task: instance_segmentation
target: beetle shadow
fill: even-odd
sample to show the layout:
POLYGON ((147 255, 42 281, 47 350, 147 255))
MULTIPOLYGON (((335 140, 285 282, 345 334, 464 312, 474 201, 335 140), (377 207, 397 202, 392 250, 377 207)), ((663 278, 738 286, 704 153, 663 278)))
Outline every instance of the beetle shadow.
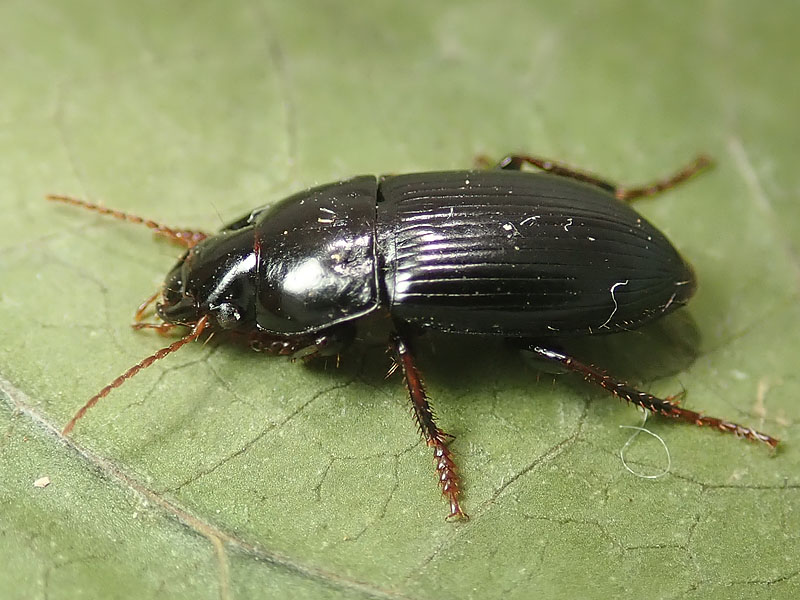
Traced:
POLYGON ((701 334, 696 322, 688 311, 680 310, 634 331, 616 334, 576 339, 564 344, 565 349, 581 361, 591 363, 608 371, 612 376, 632 382, 648 382, 661 378, 677 375, 688 370, 701 354, 701 334))
MULTIPOLYGON (((661 378, 675 376, 687 370, 700 355, 700 331, 690 313, 682 309, 634 331, 569 339, 543 340, 542 345, 564 351, 582 362, 593 364, 613 377, 638 386, 661 378)), ((487 387, 487 381, 521 387, 531 384, 539 374, 560 374, 566 372, 558 365, 538 358, 501 338, 442 334, 431 332, 413 339, 413 347, 417 363, 433 396, 437 390, 447 389, 455 393, 487 387)), ((307 361, 306 367, 315 371, 325 371, 329 376, 345 380, 355 378, 378 390, 387 385, 398 385, 397 381, 385 382, 386 375, 392 361, 384 333, 373 332, 365 336, 359 336, 351 347, 343 353, 338 365, 335 357, 307 361)), ((563 381, 580 380, 579 376, 570 374, 563 381)), ((400 378, 396 373, 391 379, 400 378)))

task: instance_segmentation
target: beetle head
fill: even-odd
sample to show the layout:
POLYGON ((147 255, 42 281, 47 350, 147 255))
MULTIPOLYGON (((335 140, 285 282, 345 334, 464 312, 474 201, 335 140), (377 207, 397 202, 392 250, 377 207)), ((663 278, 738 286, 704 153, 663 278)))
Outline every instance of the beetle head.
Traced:
POLYGON ((251 230, 245 229, 238 231, 225 231, 207 239, 190 249, 168 274, 164 284, 163 301, 156 306, 157 314, 168 324, 192 325, 204 316, 208 316, 213 329, 252 329, 254 320, 255 282, 257 267, 257 252, 253 247, 251 230))

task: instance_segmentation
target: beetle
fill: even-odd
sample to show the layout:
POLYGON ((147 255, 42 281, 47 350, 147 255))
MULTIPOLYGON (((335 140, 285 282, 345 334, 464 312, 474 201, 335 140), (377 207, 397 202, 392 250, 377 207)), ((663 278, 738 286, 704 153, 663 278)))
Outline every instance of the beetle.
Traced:
POLYGON ((630 206, 631 201, 670 189, 711 165, 703 155, 671 176, 646 186, 627 188, 558 162, 528 155, 509 155, 492 169, 356 177, 302 191, 279 202, 256 209, 213 234, 176 228, 69 196, 53 194, 49 198, 146 226, 187 249, 165 278, 164 287, 137 308, 134 327, 168 332, 177 327, 189 327, 189 333, 130 368, 90 399, 63 428, 66 436, 90 408, 137 372, 207 333, 227 332, 247 339, 255 349, 292 358, 337 355, 354 339, 356 326, 368 315, 381 312, 391 319, 392 370, 402 371, 419 431, 433 451, 440 489, 449 504, 449 517, 467 518, 460 501, 461 483, 446 434, 436 423, 411 346, 411 339, 429 329, 453 335, 506 337, 538 357, 576 373, 620 399, 663 416, 713 428, 775 447, 779 440, 756 430, 680 407, 675 397, 659 398, 635 388, 559 350, 554 344, 558 339, 633 330, 686 304, 696 289, 695 273, 666 237, 630 206), (155 307, 160 323, 144 323, 143 314, 161 296, 155 307))

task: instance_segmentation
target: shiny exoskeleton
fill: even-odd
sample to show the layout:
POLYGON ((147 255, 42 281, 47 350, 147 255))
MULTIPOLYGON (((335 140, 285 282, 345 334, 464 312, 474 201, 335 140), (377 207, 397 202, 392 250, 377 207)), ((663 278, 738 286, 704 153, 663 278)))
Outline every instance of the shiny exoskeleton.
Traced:
MULTIPOLYGON (((578 373, 622 399, 665 416, 705 425, 774 446, 778 440, 746 427, 681 408, 671 398, 661 399, 641 392, 549 346, 552 339, 632 330, 685 304, 695 291, 695 274, 666 237, 629 206, 628 201, 669 189, 709 164, 703 156, 670 178, 631 190, 542 158, 514 155, 502 160, 499 169, 418 173, 383 177, 363 176, 310 189, 254 211, 213 235, 177 229, 64 196, 50 197, 146 225, 188 248, 167 277, 156 310, 163 323, 135 325, 167 331, 178 325, 192 327, 190 333, 127 371, 86 403, 65 428, 67 434, 88 408, 143 368, 205 333, 227 331, 248 339, 255 348, 278 354, 301 356, 338 354, 353 338, 355 327, 364 316, 381 310, 390 316, 395 330, 390 339, 397 367, 403 372, 418 425, 434 452, 439 481, 453 517, 465 516, 459 501, 460 483, 445 433, 437 427, 409 345, 409 337, 429 329, 451 334, 495 336, 517 340, 527 350, 578 373), (524 162, 540 168, 544 174, 519 170, 524 162)), ((149 301, 136 312, 139 321, 149 301)))

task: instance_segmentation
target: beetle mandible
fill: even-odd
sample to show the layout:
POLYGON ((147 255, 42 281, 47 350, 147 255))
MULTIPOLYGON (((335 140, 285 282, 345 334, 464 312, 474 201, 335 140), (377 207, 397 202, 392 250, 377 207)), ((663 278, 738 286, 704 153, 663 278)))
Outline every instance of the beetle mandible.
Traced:
POLYGON ((696 288, 695 274, 666 237, 630 207, 630 201, 672 188, 711 164, 703 155, 672 176, 642 187, 626 188, 560 163, 529 155, 509 155, 492 170, 449 171, 375 177, 362 176, 309 189, 251 212, 212 235, 200 231, 179 229, 68 196, 51 194, 48 199, 65 202, 146 226, 186 248, 159 291, 137 308, 135 328, 152 328, 165 333, 181 325, 191 332, 130 368, 86 402, 62 430, 67 436, 89 408, 133 375, 206 333, 233 332, 244 336, 259 350, 293 357, 337 354, 347 346, 361 317, 383 310, 394 324, 390 342, 395 368, 403 373, 417 425, 434 454, 439 486, 449 505, 449 517, 467 517, 460 504, 460 481, 446 434, 436 424, 410 344, 410 338, 426 330, 463 335, 496 336, 511 339, 540 358, 563 366, 629 403, 664 416, 711 427, 775 447, 779 440, 744 426, 682 408, 673 397, 662 399, 638 390, 553 347, 554 339, 628 331, 658 318, 687 303, 696 288), (143 323, 142 316, 160 294, 155 310, 161 323, 143 323), (543 172, 521 170, 526 163, 543 172))

